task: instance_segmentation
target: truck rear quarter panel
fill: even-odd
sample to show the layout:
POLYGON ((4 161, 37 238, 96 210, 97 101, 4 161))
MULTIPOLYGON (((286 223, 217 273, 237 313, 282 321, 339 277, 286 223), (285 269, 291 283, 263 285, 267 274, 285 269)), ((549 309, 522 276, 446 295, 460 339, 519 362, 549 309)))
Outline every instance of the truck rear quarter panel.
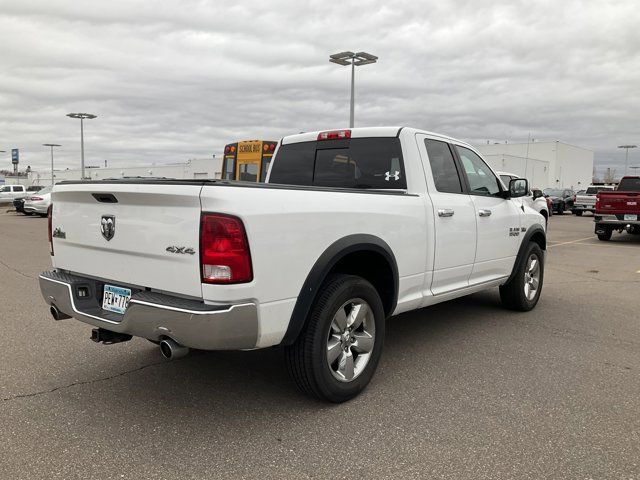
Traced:
POLYGON ((250 188, 218 185, 203 187, 201 197, 202 211, 221 213, 239 216, 245 225, 251 252, 254 279, 251 283, 231 285, 202 284, 204 301, 220 302, 259 301, 260 326, 259 347, 279 343, 287 328, 296 299, 307 276, 317 260, 328 247, 339 239, 350 235, 365 234, 376 236, 388 244, 396 258, 399 275, 398 311, 413 302, 417 305, 421 299, 427 260, 426 229, 424 196, 403 194, 363 193, 281 188, 250 188))

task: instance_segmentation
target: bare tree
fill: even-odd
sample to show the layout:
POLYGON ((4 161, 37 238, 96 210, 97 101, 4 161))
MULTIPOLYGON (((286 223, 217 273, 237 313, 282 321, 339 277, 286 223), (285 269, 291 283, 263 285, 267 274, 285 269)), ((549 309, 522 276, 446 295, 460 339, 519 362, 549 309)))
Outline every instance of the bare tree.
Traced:
POLYGON ((614 169, 608 167, 605 173, 604 180, 605 183, 614 183, 615 175, 616 175, 616 171, 615 167, 614 169))

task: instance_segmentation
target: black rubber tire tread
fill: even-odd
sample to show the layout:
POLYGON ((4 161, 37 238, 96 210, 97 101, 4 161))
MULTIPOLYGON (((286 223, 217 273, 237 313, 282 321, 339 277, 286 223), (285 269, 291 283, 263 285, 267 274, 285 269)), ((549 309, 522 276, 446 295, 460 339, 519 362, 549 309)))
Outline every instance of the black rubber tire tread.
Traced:
POLYGON ((341 403, 355 397, 366 387, 374 373, 381 355, 384 338, 385 315, 383 305, 378 293, 368 281, 358 276, 342 274, 333 274, 325 281, 311 309, 306 324, 293 344, 285 347, 285 359, 288 371, 295 384, 303 393, 318 399, 335 403, 341 403), (375 318, 376 338, 372 355, 364 371, 349 384, 341 384, 332 378, 328 368, 324 364, 322 350, 325 346, 324 336, 331 321, 338 303, 349 300, 344 296, 352 298, 359 297, 367 301, 372 309, 375 318))
POLYGON ((517 311, 529 311, 535 307, 540 297, 542 291, 544 276, 544 255, 539 245, 535 242, 531 242, 523 252, 523 258, 516 260, 519 261, 516 274, 513 279, 499 288, 501 301, 506 308, 517 311), (536 253, 539 259, 541 271, 539 288, 536 296, 533 300, 529 301, 524 294, 524 270, 526 267, 526 261, 532 253, 536 253))
POLYGON ((574 212, 576 216, 581 216, 583 215, 583 211, 581 210, 577 210, 574 212))
POLYGON ((607 241, 611 240, 612 234, 613 233, 612 230, 607 230, 606 233, 602 234, 597 234, 598 239, 601 241, 607 241))

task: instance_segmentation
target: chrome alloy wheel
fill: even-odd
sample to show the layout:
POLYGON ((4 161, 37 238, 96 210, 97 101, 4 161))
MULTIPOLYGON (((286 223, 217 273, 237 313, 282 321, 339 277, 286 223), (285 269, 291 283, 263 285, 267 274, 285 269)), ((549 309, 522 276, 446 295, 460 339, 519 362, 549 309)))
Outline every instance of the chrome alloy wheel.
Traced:
POLYGON ((531 254, 528 259, 524 274, 524 294, 528 301, 532 301, 535 297, 539 289, 540 275, 540 261, 537 255, 531 254))
POLYGON ((375 322, 373 313, 368 303, 361 298, 354 298, 344 303, 336 312, 331 323, 327 339, 327 363, 332 374, 337 380, 344 382, 350 382, 359 376, 364 370, 371 357, 375 341, 375 322))

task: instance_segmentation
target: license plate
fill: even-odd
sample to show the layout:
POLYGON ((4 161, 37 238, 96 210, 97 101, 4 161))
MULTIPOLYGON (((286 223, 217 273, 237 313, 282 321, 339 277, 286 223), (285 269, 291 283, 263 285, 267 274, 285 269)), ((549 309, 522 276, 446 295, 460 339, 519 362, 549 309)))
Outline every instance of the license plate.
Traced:
POLYGON ((624 220, 627 221, 636 221, 637 219, 637 215, 635 214, 624 214, 624 220))
POLYGON ((118 287, 110 285, 105 285, 104 288, 102 308, 106 310, 121 314, 124 314, 131 297, 131 290, 126 288, 118 287))

